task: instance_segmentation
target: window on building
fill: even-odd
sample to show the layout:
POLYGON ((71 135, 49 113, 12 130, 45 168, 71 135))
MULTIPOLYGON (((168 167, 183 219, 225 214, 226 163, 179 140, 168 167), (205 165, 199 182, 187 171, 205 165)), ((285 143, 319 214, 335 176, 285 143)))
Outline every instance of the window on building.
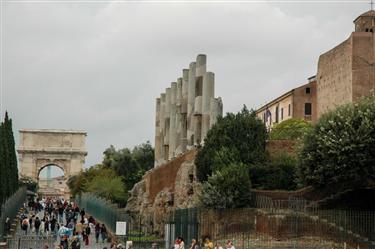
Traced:
POLYGON ((281 120, 283 120, 283 108, 281 108, 281 120))
POLYGON ((288 108, 288 116, 291 116, 291 105, 289 103, 288 108))
POLYGON ((305 103, 305 115, 312 115, 312 107, 311 103, 305 103))
POLYGON ((311 89, 309 88, 311 87, 307 87, 305 90, 306 94, 310 94, 311 89))
POLYGON ((279 108, 280 107, 276 106, 275 115, 275 122, 278 123, 279 121, 279 108))

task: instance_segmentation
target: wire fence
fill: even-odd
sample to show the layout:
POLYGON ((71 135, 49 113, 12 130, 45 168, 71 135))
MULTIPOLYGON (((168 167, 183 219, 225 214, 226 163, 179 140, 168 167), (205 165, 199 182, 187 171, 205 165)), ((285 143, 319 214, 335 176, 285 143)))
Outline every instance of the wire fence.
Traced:
POLYGON ((50 248, 55 248, 56 240, 57 239, 52 236, 47 236, 27 235, 24 235, 20 236, 16 236, 12 238, 7 238, 7 248, 10 249, 26 249, 33 248, 37 249, 42 248, 47 245, 50 248))
POLYGON ((77 203, 80 208, 84 208, 89 214, 93 216, 101 222, 106 224, 107 227, 114 233, 116 229, 116 221, 124 221, 127 219, 125 213, 120 211, 120 209, 118 209, 116 204, 113 204, 106 200, 102 198, 98 197, 93 194, 89 193, 83 193, 75 199, 77 203))
POLYGON ((254 199, 253 208, 224 210, 189 209, 179 210, 172 213, 166 225, 166 239, 168 248, 172 248, 175 237, 182 236, 189 244, 193 237, 202 242, 208 236, 216 245, 224 247, 228 240, 233 241, 237 248, 246 249, 254 248, 261 249, 281 249, 298 248, 305 249, 314 248, 318 249, 347 248, 356 249, 360 248, 375 249, 375 211, 345 210, 320 210, 314 202, 307 201, 301 198, 292 198, 280 200, 273 200, 269 197, 258 195, 254 199))
POLYGON ((17 192, 15 193, 10 197, 1 205, 0 214, 0 237, 2 238, 5 236, 4 225, 7 217, 11 220, 13 220, 16 216, 19 210, 23 205, 23 204, 26 199, 27 192, 26 188, 22 187, 24 188, 19 188, 17 192))

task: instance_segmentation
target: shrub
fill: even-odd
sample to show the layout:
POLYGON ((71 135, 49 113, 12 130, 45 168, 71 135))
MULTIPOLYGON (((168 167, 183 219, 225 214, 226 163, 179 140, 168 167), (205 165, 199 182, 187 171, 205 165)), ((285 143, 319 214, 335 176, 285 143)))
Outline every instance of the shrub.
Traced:
POLYGON ((373 181, 375 174, 375 97, 367 97, 354 104, 347 104, 338 108, 335 110, 323 115, 313 130, 306 135, 299 153, 299 172, 300 182, 305 185, 311 185, 321 186, 331 182, 350 184, 365 184, 369 181, 373 181))
POLYGON ((197 169, 197 176, 199 180, 203 182, 207 180, 209 176, 217 170, 219 170, 231 163, 237 163, 250 164, 264 161, 266 157, 265 149, 266 133, 266 129, 262 121, 257 118, 254 111, 250 111, 245 107, 237 114, 228 113, 224 118, 219 118, 218 122, 210 129, 204 141, 204 145, 198 152, 195 162, 197 169))
POLYGON ((258 164, 250 165, 249 169, 249 173, 253 188, 259 189, 276 190, 291 190, 296 189, 296 178, 297 160, 293 157, 286 154, 281 154, 276 156, 270 161, 262 164, 258 164))
POLYGON ((236 208, 244 207, 248 205, 251 197, 250 192, 251 184, 248 172, 248 168, 242 164, 233 164, 219 171, 216 171, 213 175, 208 178, 208 181, 203 184, 202 194, 200 198, 202 205, 207 208, 221 209, 236 208))

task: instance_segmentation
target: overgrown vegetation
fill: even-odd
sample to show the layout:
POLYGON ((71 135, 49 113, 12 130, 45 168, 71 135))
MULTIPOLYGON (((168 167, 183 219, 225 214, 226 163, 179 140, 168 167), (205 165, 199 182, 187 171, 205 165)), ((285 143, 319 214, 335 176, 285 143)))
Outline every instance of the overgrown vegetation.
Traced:
POLYGON ((128 191, 131 190, 135 183, 139 181, 144 173, 153 167, 154 159, 154 151, 150 143, 147 142, 133 148, 132 150, 127 148, 116 150, 113 145, 104 151, 104 158, 102 164, 96 165, 87 169, 79 174, 71 177, 67 182, 73 196, 79 195, 83 192, 91 192, 99 196, 107 199, 122 206, 126 204, 128 191))
POLYGON ((300 182, 304 185, 322 186, 331 182, 340 183, 344 183, 348 186, 353 185, 361 186, 370 183, 374 183, 375 177, 375 97, 367 97, 355 104, 347 104, 336 109, 322 116, 311 132, 305 136, 299 155, 299 176, 300 182))
POLYGON ((274 126, 271 131, 269 136, 271 140, 296 140, 301 138, 308 132, 312 129, 312 124, 309 122, 302 119, 297 119, 291 118, 293 119, 288 119, 280 123, 274 125, 274 126))
POLYGON ((31 178, 29 177, 21 177, 19 180, 19 186, 21 187, 25 186, 27 190, 31 191, 36 193, 38 188, 38 183, 31 178))

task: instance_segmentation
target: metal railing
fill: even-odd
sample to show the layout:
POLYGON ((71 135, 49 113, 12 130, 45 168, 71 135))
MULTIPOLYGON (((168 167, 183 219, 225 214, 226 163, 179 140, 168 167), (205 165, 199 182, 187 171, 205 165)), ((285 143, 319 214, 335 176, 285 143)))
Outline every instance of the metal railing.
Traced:
POLYGON ((126 217, 125 213, 118 208, 117 209, 117 205, 113 204, 106 200, 102 198, 98 197, 91 193, 83 193, 75 199, 77 203, 80 208, 84 208, 88 213, 103 223, 114 233, 116 229, 116 221, 125 221, 126 217))
POLYGON ((6 219, 6 218, 10 218, 11 221, 15 218, 19 210, 23 205, 24 201, 25 203, 27 193, 27 189, 24 187, 22 187, 5 201, 1 206, 1 210, 0 215, 1 213, 0 220, 0 236, 2 239, 5 234, 4 227, 4 226, 6 219))
POLYGON ((188 244, 192 237, 200 240, 206 237, 211 238, 214 243, 224 247, 227 241, 231 239, 238 248, 247 249, 255 248, 262 249, 317 248, 315 249, 350 248, 375 249, 375 211, 345 210, 332 209, 328 210, 318 210, 316 203, 297 198, 274 200, 265 196, 259 196, 254 201, 254 207, 241 209, 221 210, 192 209, 178 210, 171 214, 170 220, 166 223, 166 244, 170 247, 176 237, 182 236, 188 244))

